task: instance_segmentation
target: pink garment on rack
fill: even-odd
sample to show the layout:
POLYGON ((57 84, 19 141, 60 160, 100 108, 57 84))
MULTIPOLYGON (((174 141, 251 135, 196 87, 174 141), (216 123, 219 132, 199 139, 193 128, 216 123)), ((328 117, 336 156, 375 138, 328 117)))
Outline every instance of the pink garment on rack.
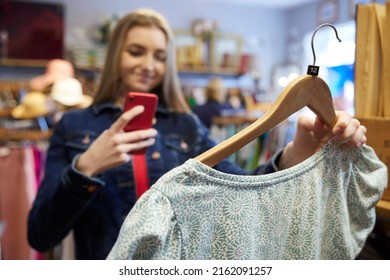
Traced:
MULTIPOLYGON (((34 145, 33 148, 34 162, 35 172, 36 182, 36 186, 35 191, 37 192, 39 188, 44 172, 44 168, 47 152, 46 148, 38 148, 40 147, 34 145)), ((37 251, 36 251, 33 258, 38 260, 42 260, 45 259, 44 254, 37 251)))
POLYGON ((10 260, 19 260, 34 259, 34 251, 29 245, 27 238, 27 216, 36 193, 36 180, 34 166, 34 155, 31 147, 13 147, 9 149, 9 153, 5 154, 0 157, 0 220, 5 221, 5 229, 4 234, 1 239, 2 245, 2 258, 10 260))
POLYGON ((34 146, 32 147, 34 159, 34 168, 36 180, 36 185, 37 189, 35 190, 38 190, 38 187, 40 183, 41 164, 41 153, 38 147, 34 146))

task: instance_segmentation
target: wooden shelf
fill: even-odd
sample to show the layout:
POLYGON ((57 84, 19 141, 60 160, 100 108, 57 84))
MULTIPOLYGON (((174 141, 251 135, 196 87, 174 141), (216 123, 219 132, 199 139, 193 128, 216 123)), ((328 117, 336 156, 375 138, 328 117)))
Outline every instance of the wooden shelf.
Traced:
POLYGON ((77 65, 75 66, 76 70, 84 71, 97 72, 101 72, 102 70, 102 68, 101 67, 93 66, 79 66, 77 65))
MULTIPOLYGON (((29 67, 44 68, 46 67, 49 60, 37 60, 17 59, 6 59, 2 58, 4 59, 0 59, 0 66, 21 67, 29 67)), ((87 66, 89 65, 81 66, 76 65, 74 66, 76 70, 86 71, 101 72, 102 68, 101 67, 93 66, 87 66)))
POLYGON ((0 58, 0 65, 3 66, 22 67, 46 67, 47 64, 49 60, 39 60, 19 59, 6 59, 2 58, 1 60, 0 58))
POLYGON ((12 109, 0 109, 0 118, 7 118, 11 116, 11 113, 12 109))
POLYGON ((41 131, 37 130, 18 130, 0 129, 0 141, 32 141, 45 140, 49 139, 51 135, 51 131, 50 130, 46 132, 41 131))
POLYGON ((390 201, 382 200, 380 200, 377 205, 376 207, 377 213, 377 215, 383 217, 387 219, 390 219, 390 201))
POLYGON ((189 30, 175 30, 176 46, 176 57, 180 74, 205 75, 220 75, 239 76, 244 74, 248 69, 242 67, 243 51, 243 38, 238 34, 233 34, 216 32, 207 40, 200 35, 195 35, 189 30))

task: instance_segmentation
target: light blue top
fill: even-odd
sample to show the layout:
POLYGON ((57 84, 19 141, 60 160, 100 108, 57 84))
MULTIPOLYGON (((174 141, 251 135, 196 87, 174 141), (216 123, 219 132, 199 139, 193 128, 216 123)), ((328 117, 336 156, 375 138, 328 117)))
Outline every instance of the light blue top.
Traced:
POLYGON ((250 176, 226 174, 215 170, 193 159, 189 160, 160 178, 138 201, 127 217, 122 226, 119 236, 107 259, 278 259, 353 259, 358 255, 374 225, 375 219, 375 206, 387 185, 387 168, 377 157, 373 149, 366 145, 358 149, 345 151, 332 142, 328 142, 319 152, 296 166, 271 174, 250 176))

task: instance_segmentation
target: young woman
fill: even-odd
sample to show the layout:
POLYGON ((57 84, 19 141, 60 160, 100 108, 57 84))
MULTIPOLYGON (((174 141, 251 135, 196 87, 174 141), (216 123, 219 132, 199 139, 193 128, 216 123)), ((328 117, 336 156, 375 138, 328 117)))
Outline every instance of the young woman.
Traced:
MULTIPOLYGON (((141 9, 131 13, 121 19, 112 33, 101 81, 93 103, 89 108, 67 112, 56 126, 51 141, 47 156, 45 174, 29 216, 28 225, 28 236, 30 244, 39 251, 45 251, 55 246, 73 229, 77 259, 105 259, 116 241, 122 222, 136 201, 133 173, 129 153, 140 148, 148 147, 146 155, 150 185, 168 171, 207 150, 216 144, 207 137, 208 131, 190 111, 182 94, 175 63, 175 49, 172 31, 167 22, 160 14, 148 9, 141 9), (155 118, 154 128, 125 133, 123 129, 126 124, 148 108, 138 107, 124 113, 123 109, 125 96, 129 91, 146 92, 158 95, 159 103, 155 118)), ((257 173, 267 173, 275 171, 278 157, 278 168, 285 168, 300 162, 314 153, 331 138, 339 142, 344 142, 345 147, 356 147, 365 142, 365 128, 347 114, 340 111, 334 132, 327 130, 318 120, 300 119, 295 140, 270 162, 258 168, 257 173)), ((226 173, 244 174, 245 172, 226 160, 215 167, 226 173)))

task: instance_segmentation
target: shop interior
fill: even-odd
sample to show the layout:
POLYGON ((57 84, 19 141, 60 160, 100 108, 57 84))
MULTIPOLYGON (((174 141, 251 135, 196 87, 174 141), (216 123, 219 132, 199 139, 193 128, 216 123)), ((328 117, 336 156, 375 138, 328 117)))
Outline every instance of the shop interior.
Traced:
MULTIPOLYGON (((166 17, 174 30, 176 43, 176 56, 181 86, 189 106, 193 108, 206 102, 206 89, 211 80, 219 79, 224 94, 224 102, 230 103, 234 110, 228 110, 211 120, 210 135, 218 144, 251 124, 268 110, 285 87, 297 76, 305 75, 309 65, 313 65, 313 58, 320 67, 319 76, 325 80, 331 91, 335 109, 347 111, 352 115, 362 117, 362 122, 378 135, 369 134, 368 144, 372 145, 383 162, 390 165, 389 136, 383 133, 390 126, 390 116, 387 111, 367 115, 357 106, 355 73, 357 52, 357 6, 374 3, 390 8, 385 0, 370 1, 356 0, 315 0, 275 1, 192 0, 183 2, 178 0, 95 1, 57 0, 28 0, 22 1, 0 1, 0 196, 0 259, 74 259, 72 249, 63 245, 56 250, 43 255, 30 248, 25 235, 27 215, 42 177, 45 154, 54 124, 52 108, 31 117, 24 117, 15 112, 18 105, 25 104, 29 91, 28 84, 34 78, 44 74, 51 59, 61 59, 71 62, 74 68, 74 77, 81 83, 84 100, 91 102, 98 84, 105 56, 108 35, 120 17, 133 9, 147 7, 157 10, 166 17), (6 159, 12 149, 18 149, 18 164, 14 165, 6 159), (337 40, 334 30, 325 25, 314 34, 316 28, 325 23, 335 26, 341 41, 337 40), (31 149, 32 153, 26 153, 26 149, 31 149), (11 187, 14 191, 4 190, 11 187)), ((247 170, 253 170, 293 139, 297 119, 301 114, 314 115, 308 108, 303 108, 228 158, 247 170)), ((377 223, 358 259, 390 259, 390 193, 388 189, 377 206, 377 223)), ((72 235, 64 243, 72 245, 72 235)))

